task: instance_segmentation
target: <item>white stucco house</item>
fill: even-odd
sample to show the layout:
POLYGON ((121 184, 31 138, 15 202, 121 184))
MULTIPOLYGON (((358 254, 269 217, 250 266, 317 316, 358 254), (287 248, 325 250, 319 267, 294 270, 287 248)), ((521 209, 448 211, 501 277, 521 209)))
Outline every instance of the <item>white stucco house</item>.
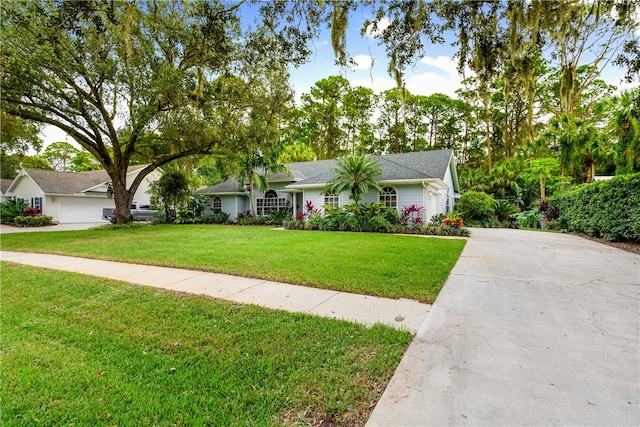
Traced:
MULTIPOLYGON (((418 205, 424 207, 422 213, 423 221, 429 221, 433 215, 451 211, 459 194, 458 178, 453 150, 435 150, 429 151, 371 156, 380 163, 382 174, 377 183, 384 189, 383 194, 373 190, 363 195, 362 203, 383 202, 387 207, 394 208, 400 212, 404 206, 418 205)), ((306 203, 311 202, 313 206, 320 209, 325 205, 341 206, 353 203, 347 191, 333 195, 321 195, 322 190, 334 175, 335 159, 286 164, 290 173, 268 174, 270 189, 264 193, 254 190, 255 204, 258 215, 266 215, 272 210, 291 207, 294 214, 303 210, 306 203)), ((222 211, 229 214, 231 220, 236 220, 239 214, 247 214, 250 210, 249 193, 232 179, 200 190, 196 194, 205 195, 211 198, 210 207, 213 211, 222 211)))
MULTIPOLYGON (((25 200, 30 207, 40 209, 42 215, 52 216, 52 221, 56 223, 77 223, 98 222, 102 221, 102 208, 115 208, 115 201, 111 198, 107 191, 110 178, 105 170, 90 171, 73 173, 31 168, 26 168, 21 171, 8 188, 5 197, 25 200)), ((161 171, 155 170, 146 176, 134 196, 134 200, 142 204, 149 204, 149 196, 147 192, 151 183, 161 176, 161 171)), ((146 165, 129 166, 127 177, 128 186, 146 165)))

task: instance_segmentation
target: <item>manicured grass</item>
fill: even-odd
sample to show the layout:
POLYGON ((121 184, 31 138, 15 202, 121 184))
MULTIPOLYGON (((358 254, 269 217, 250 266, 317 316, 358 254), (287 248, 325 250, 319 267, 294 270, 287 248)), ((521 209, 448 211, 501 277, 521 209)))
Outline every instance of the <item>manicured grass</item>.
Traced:
POLYGON ((357 293, 397 298, 410 298, 429 303, 434 301, 466 243, 464 239, 445 239, 391 234, 274 230, 268 227, 251 227, 204 225, 165 225, 123 230, 93 230, 10 234, 2 235, 1 246, 3 250, 11 250, 65 254, 121 261, 205 270, 357 293))
MULTIPOLYGON (((368 328, 347 322, 235 304, 204 297, 173 293, 74 274, 2 263, 1 276, 2 321, 1 424, 5 426, 49 425, 108 426, 217 425, 222 426, 319 424, 323 419, 338 425, 363 425, 411 340, 411 334, 380 326, 368 328)), ((95 239, 94 234, 88 233, 87 240, 95 239)))

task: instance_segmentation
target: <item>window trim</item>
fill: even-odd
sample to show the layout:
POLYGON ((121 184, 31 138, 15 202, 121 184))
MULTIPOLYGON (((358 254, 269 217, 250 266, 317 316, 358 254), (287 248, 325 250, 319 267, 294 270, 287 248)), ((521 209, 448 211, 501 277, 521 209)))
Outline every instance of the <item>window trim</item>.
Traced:
POLYGON ((382 192, 378 196, 378 201, 384 203, 384 208, 393 208, 397 210, 398 206, 398 192, 396 188, 390 186, 386 186, 382 188, 382 192), (391 192, 387 190, 393 190, 391 192), (391 203, 393 200, 393 206, 391 203))
POLYGON ((219 196, 214 196, 212 199, 212 211, 216 213, 221 212, 222 212, 222 198, 219 196), (217 207, 217 205, 219 202, 219 207, 217 207))
POLYGON ((324 195, 324 206, 328 206, 334 208, 336 208, 340 206, 340 194, 338 193, 333 193, 329 192, 325 194, 324 195))

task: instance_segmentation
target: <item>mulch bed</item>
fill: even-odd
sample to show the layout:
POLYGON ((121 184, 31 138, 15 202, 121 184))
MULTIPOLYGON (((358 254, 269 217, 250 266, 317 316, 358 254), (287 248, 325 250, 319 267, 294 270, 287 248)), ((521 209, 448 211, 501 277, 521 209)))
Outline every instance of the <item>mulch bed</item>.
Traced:
POLYGON ((612 242, 603 238, 592 237, 581 233, 577 236, 590 240, 620 249, 640 255, 640 243, 636 242, 612 242))

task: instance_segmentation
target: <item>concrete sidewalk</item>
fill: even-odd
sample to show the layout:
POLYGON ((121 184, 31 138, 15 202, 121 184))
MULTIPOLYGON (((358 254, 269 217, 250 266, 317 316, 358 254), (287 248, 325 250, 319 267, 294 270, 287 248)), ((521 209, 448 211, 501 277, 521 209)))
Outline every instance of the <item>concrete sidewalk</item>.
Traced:
POLYGON ((570 235, 501 229, 474 229, 464 251, 369 420, 366 426, 549 426, 640 426, 640 327, 640 256, 570 235))
POLYGON ((307 287, 269 281, 199 271, 132 264, 56 255, 0 251, 0 260, 35 266, 73 272, 122 281, 140 285, 210 296, 236 302, 258 305, 275 309, 305 313, 346 320, 368 325, 380 323, 415 333, 423 321, 431 306, 411 300, 404 299, 396 300, 307 287))

